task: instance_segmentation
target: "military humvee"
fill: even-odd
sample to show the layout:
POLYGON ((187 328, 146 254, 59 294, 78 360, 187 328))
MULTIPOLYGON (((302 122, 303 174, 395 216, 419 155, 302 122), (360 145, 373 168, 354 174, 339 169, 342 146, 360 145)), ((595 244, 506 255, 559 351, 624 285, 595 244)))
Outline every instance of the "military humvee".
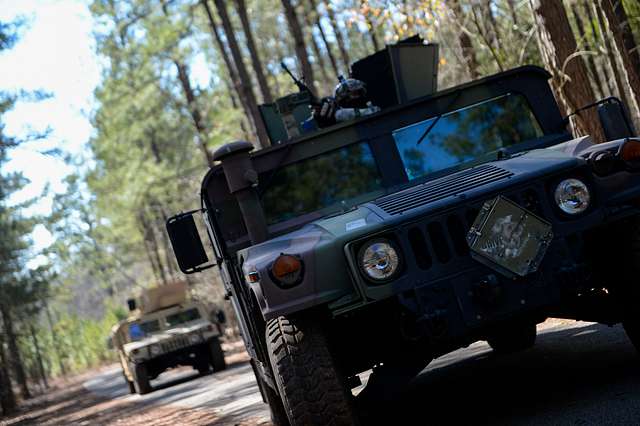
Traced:
POLYGON ((216 371, 224 370, 226 366, 224 355, 219 338, 222 334, 221 323, 225 323, 222 311, 209 313, 203 303, 186 300, 186 282, 176 282, 171 284, 144 290, 138 300, 129 299, 130 316, 113 327, 111 335, 111 344, 118 352, 123 374, 131 393, 147 394, 153 390, 149 382, 166 370, 181 365, 191 366, 201 374, 205 374, 211 370, 216 371))
MULTIPOLYGON (((271 147, 255 151, 249 142, 233 142, 215 152, 219 164, 209 170, 201 185, 202 210, 176 215, 166 223, 181 270, 189 274, 217 264, 238 318, 264 400, 269 403, 275 424, 357 424, 359 406, 362 401, 383 401, 391 381, 411 380, 431 359, 480 340, 487 340, 496 353, 525 349, 535 344, 537 324, 551 316, 613 324, 622 322, 635 345, 640 344, 640 319, 636 305, 640 291, 635 278, 640 271, 640 140, 634 134, 623 105, 611 98, 589 107, 602 124, 608 141, 572 136, 549 87, 550 73, 529 65, 437 92, 433 84, 433 52, 412 44, 391 46, 353 65, 352 74, 365 83, 380 112, 286 139, 281 128, 271 147), (216 256, 209 262, 193 218, 201 212, 216 256), (365 388, 355 398, 350 391, 360 385, 360 372, 373 370, 365 388)), ((271 108, 267 125, 271 125, 278 110, 271 108)))

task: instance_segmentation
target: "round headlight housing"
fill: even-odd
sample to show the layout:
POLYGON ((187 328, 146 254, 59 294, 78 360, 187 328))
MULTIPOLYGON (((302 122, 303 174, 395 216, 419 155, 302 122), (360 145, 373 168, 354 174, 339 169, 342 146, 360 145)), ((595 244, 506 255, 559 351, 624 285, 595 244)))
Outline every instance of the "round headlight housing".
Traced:
POLYGON ((559 208, 565 213, 572 215, 583 213, 590 206, 591 196, 589 190, 586 184, 579 180, 571 177, 560 182, 556 188, 554 195, 555 200, 559 208))
POLYGON ((162 350, 160 346, 158 345, 151 345, 150 348, 150 352, 152 356, 157 356, 161 354, 162 352, 162 350))
POLYGON ((194 333, 189 336, 189 338, 190 342, 196 344, 194 343, 199 343, 201 340, 201 338, 199 334, 194 333))
POLYGON ((366 243, 359 251, 358 260, 360 268, 367 279, 376 282, 382 282, 387 281, 394 277, 399 272, 400 266, 400 257, 398 251, 390 241, 383 239, 379 239, 366 243))

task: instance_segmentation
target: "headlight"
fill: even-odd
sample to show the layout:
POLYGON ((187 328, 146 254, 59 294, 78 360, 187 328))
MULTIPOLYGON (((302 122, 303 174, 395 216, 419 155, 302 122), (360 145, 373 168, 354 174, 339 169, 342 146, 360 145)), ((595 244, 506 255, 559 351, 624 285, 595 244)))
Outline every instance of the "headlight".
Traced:
POLYGON ((151 345, 150 348, 150 352, 152 356, 157 356, 161 354, 162 352, 162 350, 160 346, 158 345, 151 345))
POLYGON ((360 267, 368 279, 379 282, 385 281, 393 277, 399 269, 400 263, 398 252, 388 240, 376 240, 368 243, 360 249, 358 257, 360 267))
POLYGON ((191 343, 199 343, 201 340, 201 338, 199 334, 191 334, 189 338, 191 343))
POLYGON ((587 186, 581 181, 573 178, 561 181, 556 188, 554 196, 557 204, 562 211, 568 214, 574 215, 584 212, 589 206, 591 197, 587 186))

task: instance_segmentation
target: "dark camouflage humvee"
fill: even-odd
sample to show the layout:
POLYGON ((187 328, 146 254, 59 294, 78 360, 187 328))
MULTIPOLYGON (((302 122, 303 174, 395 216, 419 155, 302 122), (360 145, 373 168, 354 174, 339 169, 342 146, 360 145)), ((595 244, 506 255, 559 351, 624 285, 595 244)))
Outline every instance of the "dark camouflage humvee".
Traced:
MULTIPOLYGON (((235 141, 214 153, 220 164, 209 170, 202 183, 202 211, 227 293, 235 308, 262 393, 277 424, 357 424, 359 400, 377 398, 390 388, 387 379, 412 378, 433 358, 479 340, 487 340, 497 353, 525 349, 535 343, 536 325, 550 316, 623 324, 634 343, 640 343, 636 277, 640 267, 640 145, 619 102, 611 98, 592 106, 597 110, 609 142, 571 136, 548 85, 549 73, 529 65, 431 94, 416 80, 433 78, 430 70, 411 66, 420 59, 417 50, 408 55, 389 53, 366 66, 355 66, 382 108, 381 112, 300 135, 252 153, 252 144, 235 141), (374 370, 365 389, 355 398, 350 391, 360 385, 359 372, 374 370), (390 69, 389 78, 379 77, 390 69)), ((191 212, 170 218, 168 228, 181 269, 188 274, 210 266, 191 212)))

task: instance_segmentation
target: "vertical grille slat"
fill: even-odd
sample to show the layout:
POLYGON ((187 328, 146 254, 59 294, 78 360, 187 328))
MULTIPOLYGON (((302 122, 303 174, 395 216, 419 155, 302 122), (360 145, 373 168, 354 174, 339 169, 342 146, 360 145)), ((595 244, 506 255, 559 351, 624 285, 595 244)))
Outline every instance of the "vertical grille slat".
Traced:
POLYGON ((394 215, 436 201, 494 182, 513 176, 513 173, 493 165, 483 165, 471 169, 462 171, 418 186, 410 189, 378 199, 373 203, 389 214, 394 215))

